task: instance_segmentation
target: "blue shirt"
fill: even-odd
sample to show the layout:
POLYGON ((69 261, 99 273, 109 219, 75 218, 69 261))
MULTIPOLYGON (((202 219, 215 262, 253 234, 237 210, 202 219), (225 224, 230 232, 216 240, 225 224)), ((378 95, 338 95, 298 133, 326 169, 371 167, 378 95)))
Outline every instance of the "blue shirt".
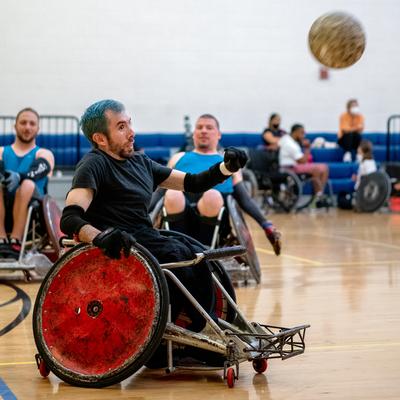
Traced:
MULTIPOLYGON (((174 168, 183 172, 190 173, 199 173, 204 171, 208 169, 213 165, 219 162, 223 162, 223 157, 219 154, 202 154, 194 152, 187 152, 179 159, 174 168)), ((232 177, 230 177, 222 183, 212 187, 222 193, 233 193, 233 182, 232 177)))
MULTIPOLYGON (((21 174, 25 174, 29 171, 32 164, 36 157, 36 153, 40 148, 37 146, 23 156, 17 156, 10 145, 4 147, 3 155, 4 169, 13 171, 21 174)), ((39 194, 44 195, 47 182, 48 178, 44 177, 35 182, 39 194)))

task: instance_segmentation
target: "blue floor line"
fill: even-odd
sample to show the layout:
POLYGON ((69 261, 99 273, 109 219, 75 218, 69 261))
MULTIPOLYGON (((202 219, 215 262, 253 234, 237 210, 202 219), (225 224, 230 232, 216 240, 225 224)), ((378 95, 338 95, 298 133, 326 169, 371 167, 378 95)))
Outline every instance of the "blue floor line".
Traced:
POLYGON ((0 379, 0 397, 4 400, 17 400, 16 396, 13 393, 1 378, 0 379))

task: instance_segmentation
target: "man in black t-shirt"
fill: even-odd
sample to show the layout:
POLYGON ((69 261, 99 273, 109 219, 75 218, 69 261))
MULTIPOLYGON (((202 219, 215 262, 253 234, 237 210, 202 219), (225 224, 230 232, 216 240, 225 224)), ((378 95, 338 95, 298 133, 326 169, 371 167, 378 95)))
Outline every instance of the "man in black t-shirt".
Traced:
MULTIPOLYGON (((145 247, 162 263, 192 259, 197 249, 190 244, 178 239, 164 236, 153 228, 148 213, 148 209, 153 191, 159 186, 165 188, 193 192, 203 192, 224 180, 245 165, 247 158, 245 152, 232 148, 226 149, 223 162, 214 165, 206 171, 198 174, 186 173, 162 166, 149 159, 146 155, 134 151, 134 132, 131 125, 131 119, 122 104, 114 100, 104 100, 91 105, 85 112, 81 119, 81 128, 85 135, 91 142, 94 149, 84 156, 77 166, 71 188, 66 199, 66 203, 61 220, 61 228, 64 233, 101 248, 108 257, 121 258, 121 252, 128 257, 132 244, 136 241, 145 247)), ((212 301, 212 286, 208 268, 180 268, 174 272, 189 288, 195 297, 209 308, 212 301)), ((197 322, 194 313, 192 319, 194 325, 193 329, 200 329, 202 322, 197 322)), ((178 308, 172 304, 173 314, 178 312, 178 308)), ((172 303, 178 301, 171 296, 172 303)))

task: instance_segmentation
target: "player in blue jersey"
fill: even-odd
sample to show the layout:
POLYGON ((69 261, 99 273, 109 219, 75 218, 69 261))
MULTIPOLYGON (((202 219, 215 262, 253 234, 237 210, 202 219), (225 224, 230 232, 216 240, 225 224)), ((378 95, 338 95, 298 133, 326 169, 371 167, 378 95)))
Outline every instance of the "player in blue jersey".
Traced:
POLYGON ((18 259, 21 248, 21 241, 26 222, 28 206, 32 198, 41 198, 45 193, 48 178, 54 167, 54 157, 51 151, 36 146, 36 138, 39 131, 39 114, 31 108, 25 108, 17 114, 15 125, 16 136, 13 144, 0 148, 0 178, 3 184, 0 188, 2 195, 0 195, 0 258, 11 258, 18 259))
MULTIPOLYGON (((244 185, 241 171, 239 170, 228 179, 203 193, 196 194, 171 190, 167 190, 165 194, 164 205, 166 209, 171 229, 187 233, 206 244, 210 244, 217 217, 227 196, 231 194, 243 210, 253 218, 261 226, 272 246, 276 255, 280 255, 281 247, 281 235, 270 221, 266 219, 257 204, 250 198, 244 185), (190 206, 195 203, 195 207, 190 206)), ((181 152, 174 155, 168 165, 172 168, 186 172, 197 173, 206 169, 215 163, 223 160, 223 156, 218 151, 218 145, 221 135, 218 121, 213 115, 205 114, 198 118, 193 134, 194 150, 190 152, 181 152)))

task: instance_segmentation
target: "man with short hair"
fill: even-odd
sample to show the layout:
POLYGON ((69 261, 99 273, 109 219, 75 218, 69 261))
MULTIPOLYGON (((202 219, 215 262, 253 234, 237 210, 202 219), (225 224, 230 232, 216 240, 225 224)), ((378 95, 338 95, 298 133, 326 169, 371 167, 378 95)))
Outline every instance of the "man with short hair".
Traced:
MULTIPOLYGON (((196 193, 183 193, 179 191, 169 190, 165 193, 164 205, 166 209, 171 229, 184 232, 194 237, 205 244, 210 245, 218 215, 228 195, 232 195, 243 210, 253 218, 262 228, 271 244, 276 255, 280 255, 281 247, 281 235, 270 221, 266 219, 257 205, 250 197, 244 185, 241 171, 239 170, 223 183, 219 184, 204 192, 196 193)), ((218 120, 212 114, 203 114, 197 120, 193 134, 194 150, 190 152, 179 152, 172 157, 168 165, 181 171, 194 173, 210 166, 214 163, 222 160, 222 155, 217 151, 221 134, 218 120)), ((223 228, 229 225, 229 221, 224 221, 223 228)))
POLYGON ((328 164, 318 163, 312 163, 308 162, 310 154, 309 142, 305 140, 305 130, 303 125, 299 124, 294 124, 291 129, 291 133, 282 137, 279 142, 280 149, 279 156, 279 163, 281 167, 293 169, 294 172, 298 174, 306 173, 311 175, 315 194, 317 199, 316 205, 319 207, 323 207, 327 206, 327 201, 324 197, 324 189, 328 180, 329 172, 328 164), (304 153, 302 147, 303 143, 307 144, 304 148, 304 153))
MULTIPOLYGON (((105 255, 119 259, 122 255, 129 256, 132 244, 138 242, 150 251, 160 263, 172 262, 193 259, 198 250, 187 241, 165 236, 153 227, 149 214, 149 207, 152 193, 158 186, 168 189, 192 191, 203 191, 225 180, 245 164, 247 160, 246 154, 240 150, 232 148, 227 149, 222 162, 217 162, 207 170, 196 174, 184 173, 156 163, 144 154, 134 151, 134 134, 131 118, 127 113, 123 104, 114 100, 103 100, 90 105, 81 118, 81 128, 86 137, 91 141, 94 148, 82 158, 76 168, 71 189, 67 196, 61 220, 61 228, 63 232, 84 242, 90 243, 102 249, 105 255)), ((214 302, 212 281, 208 264, 203 267, 174 269, 173 271, 190 290, 192 295, 208 310, 214 302)), ((174 293, 171 297, 172 311, 172 321, 176 318, 185 300, 184 296, 172 285, 169 290, 174 293)), ((186 310, 191 320, 190 330, 201 330, 204 325, 204 320, 190 305, 186 310)))
POLYGON ((32 198, 40 198, 45 194, 48 178, 51 174, 54 167, 54 157, 51 151, 37 146, 35 141, 39 131, 39 115, 33 108, 23 108, 17 115, 14 127, 16 136, 13 144, 0 148, 0 173, 3 184, 0 188, 2 192, 0 196, 0 257, 18 259, 21 248, 21 242, 25 226, 29 204, 32 198))

